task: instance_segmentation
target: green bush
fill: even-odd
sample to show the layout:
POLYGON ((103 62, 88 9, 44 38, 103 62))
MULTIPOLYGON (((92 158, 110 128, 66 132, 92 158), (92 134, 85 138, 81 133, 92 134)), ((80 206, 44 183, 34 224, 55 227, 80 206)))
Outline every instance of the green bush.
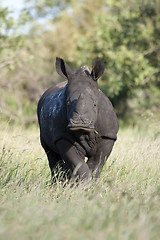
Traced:
MULTIPOLYGON (((133 123, 137 122, 137 117, 142 118, 149 109, 156 116, 159 108, 160 88, 160 41, 159 37, 160 31, 160 2, 156 0, 151 1, 147 0, 133 0, 129 1, 123 0, 118 1, 114 0, 68 1, 67 2, 42 0, 40 4, 34 0, 30 0, 25 7, 30 6, 21 16, 17 23, 10 16, 7 8, 0 8, 0 20, 1 24, 0 33, 0 55, 1 59, 0 66, 1 70, 0 83, 0 87, 9 95, 14 95, 18 106, 18 111, 15 112, 16 119, 21 119, 22 123, 27 116, 27 111, 31 119, 36 119, 35 115, 35 111, 38 99, 45 89, 61 80, 55 70, 55 56, 63 57, 67 63, 75 70, 82 65, 87 65, 91 68, 92 63, 95 58, 104 58, 106 69, 104 75, 99 81, 99 85, 102 90, 111 100, 115 108, 119 118, 125 122, 130 121, 133 123), (18 26, 24 26, 29 22, 30 30, 24 34, 17 32, 18 26), (43 18, 44 24, 40 24, 37 20, 43 18)), ((4 108, 3 114, 9 117, 5 113, 10 113, 13 104, 5 101, 2 93, 0 104, 1 109, 4 108)), ((27 119, 27 123, 31 122, 27 119)))

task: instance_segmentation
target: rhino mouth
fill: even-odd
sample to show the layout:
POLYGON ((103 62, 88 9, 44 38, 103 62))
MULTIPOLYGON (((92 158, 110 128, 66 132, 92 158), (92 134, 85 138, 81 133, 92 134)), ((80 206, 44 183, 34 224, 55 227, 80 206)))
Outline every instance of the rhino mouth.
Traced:
POLYGON ((68 128, 72 131, 77 131, 82 130, 88 132, 94 131, 94 129, 84 127, 78 126, 80 127, 70 127, 68 128))
POLYGON ((68 123, 68 128, 72 131, 76 131, 80 130, 87 131, 87 132, 94 131, 94 126, 92 121, 88 122, 81 122, 70 120, 69 125, 68 123))

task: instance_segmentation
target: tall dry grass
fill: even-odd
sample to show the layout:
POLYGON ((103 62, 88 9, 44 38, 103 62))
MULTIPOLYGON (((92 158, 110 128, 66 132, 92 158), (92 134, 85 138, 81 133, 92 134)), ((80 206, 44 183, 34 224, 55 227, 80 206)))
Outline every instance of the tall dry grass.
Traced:
POLYGON ((127 239, 142 240, 158 240, 160 235, 160 136, 155 129, 143 130, 136 128, 130 128, 120 131, 117 141, 111 155, 104 168, 98 185, 92 182, 84 188, 66 186, 64 189, 60 183, 51 188, 50 181, 50 172, 45 154, 40 145, 38 129, 26 129, 6 126, 8 125, 1 126, 0 145, 1 152, 0 155, 0 239, 10 239, 14 240, 21 239, 41 239, 45 240, 56 239, 63 239, 67 240, 78 239, 96 239, 123 240, 127 239))

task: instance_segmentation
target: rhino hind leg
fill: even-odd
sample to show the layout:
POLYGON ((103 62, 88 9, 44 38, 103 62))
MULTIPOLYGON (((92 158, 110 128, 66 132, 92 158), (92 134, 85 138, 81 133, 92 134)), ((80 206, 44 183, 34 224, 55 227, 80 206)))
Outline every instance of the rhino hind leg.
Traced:
POLYGON ((102 138, 98 145, 96 154, 93 156, 89 157, 87 163, 90 170, 93 178, 97 179, 99 178, 102 171, 103 167, 107 160, 111 152, 115 141, 110 139, 104 138, 102 138))
POLYGON ((65 181, 70 180, 71 176, 71 170, 69 165, 62 159, 61 159, 60 155, 59 155, 56 153, 50 150, 47 154, 48 159, 50 168, 51 169, 52 179, 53 183, 55 183, 58 179, 58 181, 67 182, 65 181))
POLYGON ((48 160, 49 162, 49 166, 51 171, 52 181, 54 183, 58 180, 65 182, 66 180, 70 180, 71 176, 71 166, 69 166, 62 158, 61 160, 61 156, 49 148, 41 138, 41 143, 47 155, 48 160))

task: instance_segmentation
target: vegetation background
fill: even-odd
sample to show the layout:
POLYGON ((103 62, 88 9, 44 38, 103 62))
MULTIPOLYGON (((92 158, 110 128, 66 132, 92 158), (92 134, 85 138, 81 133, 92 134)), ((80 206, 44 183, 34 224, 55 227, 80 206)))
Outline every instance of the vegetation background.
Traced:
POLYGON ((19 17, 15 19, 10 9, 4 6, 4 1, 0 1, 0 132, 0 235, 0 239, 115 239, 158 240, 160 235, 160 210, 159 206, 160 196, 160 89, 160 0, 77 0, 26 0, 23 8, 19 17), (62 188, 61 184, 57 184, 56 188, 50 188, 50 173, 46 157, 39 143, 39 133, 36 114, 37 101, 46 88, 62 80, 55 71, 55 60, 56 56, 63 58, 74 70, 83 65, 87 65, 91 69, 92 63, 95 58, 104 58, 106 67, 104 75, 99 81, 99 87, 111 100, 120 121, 120 131, 116 145, 103 171, 99 185, 90 184, 85 190, 78 188, 62 188))
POLYGON ((103 91, 111 100, 115 108, 120 119, 130 122, 135 123, 137 119, 149 114, 159 114, 160 82, 160 0, 155 0, 151 1, 147 0, 132 0, 128 2, 127 0, 93 0, 87 1, 83 0, 79 1, 71 0, 64 1, 52 0, 27 0, 20 16, 16 21, 11 16, 9 11, 1 2, 0 15, 0 67, 1 71, 0 80, 0 105, 2 118, 11 122, 16 122, 27 125, 36 120, 35 114, 37 102, 40 96, 45 89, 50 86, 61 80, 55 71, 55 56, 62 57, 75 70, 82 65, 88 65, 91 70, 92 63, 95 58, 104 58, 106 68, 105 73, 99 82, 99 86, 103 91))

